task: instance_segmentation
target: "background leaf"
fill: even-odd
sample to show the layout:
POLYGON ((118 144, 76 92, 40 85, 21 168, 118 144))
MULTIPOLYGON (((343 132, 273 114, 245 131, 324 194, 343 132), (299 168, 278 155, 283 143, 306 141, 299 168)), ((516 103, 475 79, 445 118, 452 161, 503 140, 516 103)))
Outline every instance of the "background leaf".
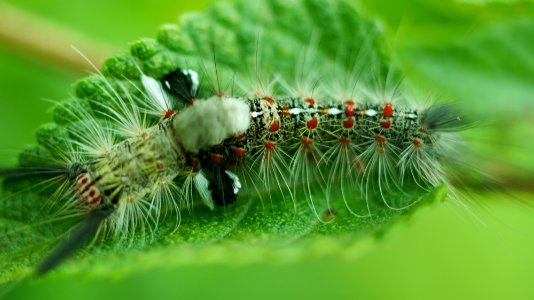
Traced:
MULTIPOLYGON (((380 298, 409 296, 422 299, 439 295, 452 295, 468 298, 478 297, 499 298, 514 296, 520 298, 532 296, 532 291, 527 282, 527 277, 518 274, 528 274, 532 262, 529 254, 533 245, 531 237, 532 219, 528 211, 523 213, 515 205, 487 200, 494 199, 510 199, 511 196, 481 194, 477 196, 493 209, 492 218, 481 212, 476 212, 488 226, 484 228, 474 222, 464 222, 456 214, 463 215, 468 219, 473 217, 446 207, 424 211, 411 228, 402 230, 404 234, 391 244, 383 242, 362 260, 354 262, 340 261, 338 257, 327 257, 304 263, 281 266, 266 262, 238 268, 217 264, 213 265, 184 267, 171 271, 164 271, 160 268, 130 276, 128 280, 110 284, 103 280, 97 280, 81 283, 76 279, 44 280, 34 288, 36 293, 52 294, 54 298, 60 298, 59 290, 71 295, 78 294, 100 293, 103 287, 109 287, 104 296, 112 298, 116 293, 124 297, 135 291, 132 297, 161 295, 191 297, 227 296, 240 297, 266 295, 290 298, 294 296, 324 296, 380 298), (513 227, 514 232, 499 226, 504 219, 507 227, 513 227), (144 287, 139 289, 130 288, 136 285, 144 287), (182 284, 177 288, 173 288, 178 282, 182 284), (391 288, 383 289, 384 283, 391 288)), ((416 81, 425 78, 425 71, 420 71, 420 78, 414 76, 410 68, 443 72, 438 74, 455 74, 457 68, 463 65, 465 47, 474 47, 469 37, 456 44, 457 51, 433 51, 431 46, 438 50, 442 41, 445 48, 448 41, 430 29, 420 36, 436 40, 434 45, 423 43, 411 34, 404 36, 406 42, 416 41, 417 48, 412 51, 425 54, 433 60, 419 60, 420 55, 402 56, 403 66, 409 73, 409 79, 416 81), (450 56, 449 60, 461 63, 440 65, 444 54, 450 56)), ((367 10, 381 18, 392 31, 391 41, 395 41, 396 29, 400 23, 396 21, 412 14, 426 16, 426 20, 414 18, 414 24, 407 32, 414 32, 432 22, 442 21, 441 15, 447 15, 451 10, 438 4, 434 5, 430 2, 410 2, 403 5, 403 9, 397 10, 386 1, 382 10, 372 3, 367 3, 367 10)), ((483 90, 489 86, 502 83, 490 74, 488 81, 465 81, 466 76, 454 81, 461 91, 483 90)), ((484 49, 494 65, 505 65, 509 62, 505 53, 498 55, 475 40, 474 49, 484 49)), ((489 27, 478 28, 474 31, 490 37, 490 46, 499 45, 498 39, 491 39, 496 33, 489 27)), ((502 86, 501 90, 528 95, 528 85, 518 85, 520 90, 512 88, 515 84, 502 86)), ((469 22, 463 23, 454 19, 441 24, 445 29, 459 25, 469 28, 469 22)), ((529 129, 519 133, 515 124, 510 131, 521 140, 533 133, 529 129)), ((439 75, 435 80, 419 81, 442 91, 439 75)), ((481 102, 464 95, 468 107, 481 102)), ((516 7, 502 6, 502 14, 506 15, 516 7)), ((528 45, 528 38, 518 38, 514 42, 528 45)), ((484 64, 474 64, 474 68, 481 68, 483 73, 488 74, 484 64)), ((514 26, 504 22, 503 27, 515 32, 514 26)), ((520 81, 529 79, 519 74, 520 81)), ((455 41, 455 32, 448 37, 455 41)), ((489 25, 497 20, 485 20, 489 25)), ((23 290, 14 296, 24 296, 23 290)), ((524 150, 516 150, 522 154, 529 153, 524 150)), ((532 198, 529 193, 521 198, 532 198)), ((522 14, 521 18, 529 18, 527 14, 522 14)), ((512 42, 505 47, 515 47, 512 42)), ((514 113, 503 113, 510 116, 514 113)))
MULTIPOLYGON (((202 72, 210 73, 209 68, 215 58, 217 77, 201 79, 203 96, 207 97, 219 91, 220 86, 234 84, 231 80, 255 80, 251 72, 273 73, 291 82, 299 76, 300 64, 311 63, 318 74, 332 73, 336 69, 336 80, 353 71, 357 55, 364 51, 370 52, 369 58, 383 56, 377 28, 345 2, 317 0, 308 1, 220 4, 214 6, 204 14, 186 14, 177 23, 163 26, 155 39, 145 38, 132 43, 130 52, 113 56, 105 61, 102 72, 110 83, 127 85, 140 77, 138 66, 148 75, 159 77, 179 67, 191 67, 202 72), (317 52, 316 57, 307 61, 300 60, 310 48, 317 52)), ((394 196, 400 207, 422 200, 406 210, 393 210, 383 205, 380 196, 369 193, 369 201, 378 203, 369 218, 359 218, 352 215, 342 199, 332 198, 328 204, 321 194, 316 195, 315 212, 308 208, 305 199, 299 199, 294 203, 282 195, 260 199, 252 193, 242 193, 237 204, 214 210, 195 206, 190 214, 184 213, 178 233, 167 235, 176 222, 172 217, 160 224, 153 243, 147 243, 144 231, 138 231, 132 244, 114 243, 98 248, 91 248, 64 268, 60 268, 53 274, 77 273, 89 275, 117 276, 164 264, 194 264, 204 261, 230 260, 240 264, 264 260, 296 261, 329 253, 357 256, 358 243, 373 234, 378 235, 399 219, 424 203, 444 200, 447 188, 441 187, 431 194, 415 186, 405 185, 404 194, 394 196)), ((5 278, 22 274, 34 267, 74 222, 46 222, 55 211, 45 206, 47 194, 53 194, 53 187, 33 194, 16 195, 12 197, 8 194, 2 212, 2 225, 7 233, 3 238, 5 262, 2 267, 5 278), (44 246, 29 246, 47 239, 55 242, 44 246), (19 224, 41 224, 27 228, 19 224), (22 215, 18 211, 32 211, 22 215), (42 217, 36 212, 43 209, 42 217)), ((102 90, 101 77, 89 76, 78 81, 74 87, 75 98, 57 105, 53 112, 56 124, 43 124, 37 132, 38 152, 53 156, 55 149, 64 149, 62 137, 68 140, 69 128, 77 126, 77 120, 68 117, 66 106, 89 106, 95 111, 101 108, 92 101, 111 103, 110 94, 102 90)), ((14 183, 5 181, 4 186, 18 193, 27 183, 32 191, 37 189, 35 181, 14 183)), ((20 156, 22 165, 35 165, 35 158, 28 159, 31 148, 20 156)), ((388 69, 387 60, 382 60, 384 69, 388 69)))

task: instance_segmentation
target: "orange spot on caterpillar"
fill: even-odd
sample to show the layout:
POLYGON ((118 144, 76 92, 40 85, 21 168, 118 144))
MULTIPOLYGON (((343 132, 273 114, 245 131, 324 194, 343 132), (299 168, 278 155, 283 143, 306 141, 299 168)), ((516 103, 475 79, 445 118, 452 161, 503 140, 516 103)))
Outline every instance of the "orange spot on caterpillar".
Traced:
POLYGON ((156 169, 159 170, 163 170, 165 166, 164 163, 160 162, 156 162, 156 169))
POLYGON ((384 121, 380 122, 380 127, 385 129, 389 129, 391 127, 391 123, 388 119, 387 121, 384 121))
POLYGON ((91 179, 89 174, 87 173, 83 173, 79 175, 78 174, 75 185, 73 189, 74 191, 78 191, 82 194, 87 192, 92 186, 93 188, 94 183, 91 179))
POLYGON ((101 200, 100 194, 99 196, 98 196, 94 198, 93 199, 91 202, 91 204, 96 205, 100 204, 101 200))
POLYGON ((168 111, 166 111, 164 115, 163 119, 167 119, 173 116, 174 115, 174 111, 170 110, 168 111))
POLYGON ((232 150, 231 151, 234 156, 241 157, 246 155, 247 154, 247 150, 243 148, 232 148, 232 150))
POLYGON ((384 144, 386 141, 387 140, 386 137, 385 137, 381 135, 376 135, 375 138, 376 141, 381 144, 384 144))
POLYGON ((311 104, 309 105, 315 106, 316 102, 313 98, 309 98, 305 99, 305 102, 311 104))
POLYGON ((422 140, 418 138, 414 138, 412 142, 412 143, 415 147, 420 148, 423 146, 423 142, 422 140))
POLYGON ((346 106, 345 110, 345 114, 349 117, 352 117, 354 115, 355 111, 355 106, 354 102, 351 100, 349 100, 345 102, 346 106))
POLYGON ((82 194, 82 197, 85 202, 86 203, 82 202, 82 205, 87 205, 85 204, 94 205, 92 206, 97 205, 99 204, 101 200, 100 191, 95 186, 91 186, 87 191, 82 194))
POLYGON ((276 102, 273 98, 269 97, 264 97, 261 99, 269 103, 270 104, 275 104, 276 102))
POLYGON ((318 119, 315 117, 311 118, 311 119, 307 121, 307 125, 306 125, 308 129, 316 129, 318 125, 318 119))
POLYGON ((386 103, 386 105, 384 107, 383 111, 383 115, 386 117, 391 117, 393 113, 393 108, 391 103, 386 103))
POLYGON ((275 149, 277 144, 276 142, 272 141, 264 141, 264 143, 263 143, 265 148, 268 149, 275 149))
POLYGON ((344 121, 343 122, 343 127, 349 129, 353 127, 355 122, 353 117, 350 117, 350 118, 344 121))
POLYGON ((271 132, 275 132, 278 131, 280 126, 279 127, 279 122, 278 120, 274 120, 269 128, 270 133, 271 132))
POLYGON ((223 161, 224 160, 224 156, 220 154, 212 154, 211 157, 213 163, 217 164, 221 164, 223 161))

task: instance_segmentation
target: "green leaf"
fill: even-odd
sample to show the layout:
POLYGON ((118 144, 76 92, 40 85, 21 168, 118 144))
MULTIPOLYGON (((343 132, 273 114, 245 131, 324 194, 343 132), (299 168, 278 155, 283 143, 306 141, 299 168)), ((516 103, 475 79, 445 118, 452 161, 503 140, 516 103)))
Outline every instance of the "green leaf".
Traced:
MULTIPOLYGON (((203 80, 202 96, 207 96, 234 83, 235 78, 245 81, 255 77, 256 70, 260 72, 260 78, 278 75, 292 82, 302 70, 298 64, 317 63, 311 69, 321 77, 332 74, 335 70, 351 73, 360 52, 370 52, 372 58, 381 58, 383 70, 388 70, 389 63, 376 26, 350 4, 333 0, 272 0, 258 3, 242 2, 231 4, 217 4, 205 13, 193 13, 182 16, 177 24, 168 24, 161 27, 156 39, 140 39, 132 44, 130 53, 119 54, 105 61, 102 71, 111 84, 125 86, 129 93, 136 93, 133 80, 139 77, 139 66, 146 75, 158 77, 178 67, 190 66, 204 68, 207 73, 216 70, 219 81, 203 80), (317 51, 316 57, 310 62, 303 61, 303 53, 310 49, 317 51), (218 66, 212 69, 215 60, 218 66)), ((424 204, 444 200, 447 196, 447 188, 443 187, 427 192, 415 187, 398 196, 400 203, 416 203, 407 209, 395 210, 384 207, 378 195, 371 196, 379 207, 371 217, 361 218, 354 216, 340 199, 333 199, 331 203, 321 199, 315 214, 308 206, 306 199, 299 199, 294 203, 279 196, 261 199, 253 193, 243 193, 236 204, 212 211, 203 207, 193 206, 192 212, 184 209, 179 230, 172 234, 174 220, 172 216, 167 218, 152 236, 145 232, 138 232, 130 244, 108 241, 90 248, 54 271, 50 276, 64 276, 68 274, 80 274, 96 276, 119 276, 160 265, 166 266, 220 262, 239 264, 261 261, 295 261, 326 254, 357 256, 377 237, 383 235, 393 225, 424 204)), ((43 222, 55 214, 53 208, 47 206, 46 199, 54 192, 53 187, 35 186, 36 182, 7 181, 3 183, 7 191, 3 196, 0 209, 0 230, 6 232, 1 241, 0 282, 27 275, 57 241, 62 239, 75 222, 43 222)), ((38 133, 38 141, 41 147, 34 147, 21 154, 21 165, 30 165, 39 158, 46 159, 64 142, 65 128, 76 125, 75 119, 67 113, 73 108, 87 109, 90 113, 100 108, 88 100, 109 103, 109 97, 99 87, 102 79, 97 76, 90 76, 77 82, 74 88, 75 97, 57 106, 54 112, 55 124, 43 126, 38 133)), ((387 75, 379 70, 378 76, 387 75)))

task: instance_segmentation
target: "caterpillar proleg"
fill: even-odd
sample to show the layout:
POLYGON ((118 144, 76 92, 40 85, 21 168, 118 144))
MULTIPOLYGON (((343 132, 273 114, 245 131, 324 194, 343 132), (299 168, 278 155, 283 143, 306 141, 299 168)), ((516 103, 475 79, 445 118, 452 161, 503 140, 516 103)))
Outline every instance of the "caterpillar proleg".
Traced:
MULTIPOLYGON (((54 232, 45 235, 69 235, 40 262, 35 272, 40 275, 53 269, 85 244, 106 241, 126 245, 143 244, 183 234, 184 210, 204 210, 201 216, 240 216, 252 211, 261 216, 261 205, 284 209, 279 215, 295 214, 295 220, 276 220, 270 229, 292 222, 311 224, 293 235, 325 234, 324 226, 344 218, 354 220, 340 231, 349 232, 352 227, 379 223, 406 213, 443 186, 451 186, 447 164, 458 159, 459 132, 468 125, 460 114, 448 104, 421 105, 415 101, 378 45, 378 29, 343 1, 301 1, 307 7, 328 5, 345 14, 334 23, 328 9, 319 21, 330 25, 314 24, 316 11, 292 15, 303 27, 301 31, 287 24, 288 19, 273 17, 279 12, 291 14, 292 9, 275 0, 264 3, 272 19, 245 14, 243 24, 234 30, 230 12, 233 6, 216 7, 207 16, 191 15, 183 18, 180 25, 164 25, 157 40, 141 40, 132 46, 131 54, 118 55, 107 61, 101 71, 77 82, 74 99, 58 104, 54 112, 55 123, 43 126, 38 132, 39 145, 22 152, 19 167, 0 169, 5 185, 21 186, 44 199, 21 204, 39 206, 38 222, 22 217, 29 224, 9 226, 5 243, 17 251, 23 248, 16 240, 18 233, 29 229, 36 235, 35 226, 49 226, 54 232), (281 37, 267 30, 271 25, 289 32, 281 37), (207 29, 203 27, 214 20, 220 22, 207 29)), ((24 196, 19 190, 1 200, 5 206, 3 217, 10 218, 16 198, 24 196)), ((245 4, 237 4, 240 10, 249 9, 245 4)))

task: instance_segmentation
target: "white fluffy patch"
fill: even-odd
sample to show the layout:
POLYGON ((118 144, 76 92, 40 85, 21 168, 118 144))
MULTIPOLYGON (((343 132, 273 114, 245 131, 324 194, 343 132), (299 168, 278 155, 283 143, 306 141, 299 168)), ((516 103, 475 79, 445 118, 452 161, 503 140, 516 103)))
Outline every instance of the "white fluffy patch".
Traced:
POLYGON ((199 78, 198 73, 193 70, 189 69, 183 71, 183 74, 190 77, 192 84, 191 91, 192 95, 196 95, 197 91, 198 93, 199 83, 199 78))
POLYGON ((201 171, 194 175, 194 180, 193 178, 194 185, 198 192, 203 203, 207 206, 212 210, 216 209, 215 208, 215 205, 212 199, 211 192, 209 189, 209 182, 206 178, 202 171, 201 171))
POLYGON ((168 110, 171 106, 168 98, 160 84, 160 83, 153 78, 142 74, 141 77, 141 81, 149 97, 154 103, 156 107, 161 111, 159 112, 164 112, 168 110))
POLYGON ((375 110, 373 109, 369 109, 365 111, 365 113, 366 115, 371 117, 376 115, 379 113, 375 110))
POLYGON ((177 141, 188 151, 195 153, 202 149, 217 145, 233 135, 246 131, 250 125, 250 110, 248 105, 242 100, 235 98, 223 98, 214 97, 206 100, 199 100, 192 106, 180 112, 174 119, 173 124, 177 141))
POLYGON ((236 174, 228 170, 225 170, 225 172, 230 178, 233 181, 232 184, 234 194, 237 195, 239 192, 242 186, 239 178, 236 174))

